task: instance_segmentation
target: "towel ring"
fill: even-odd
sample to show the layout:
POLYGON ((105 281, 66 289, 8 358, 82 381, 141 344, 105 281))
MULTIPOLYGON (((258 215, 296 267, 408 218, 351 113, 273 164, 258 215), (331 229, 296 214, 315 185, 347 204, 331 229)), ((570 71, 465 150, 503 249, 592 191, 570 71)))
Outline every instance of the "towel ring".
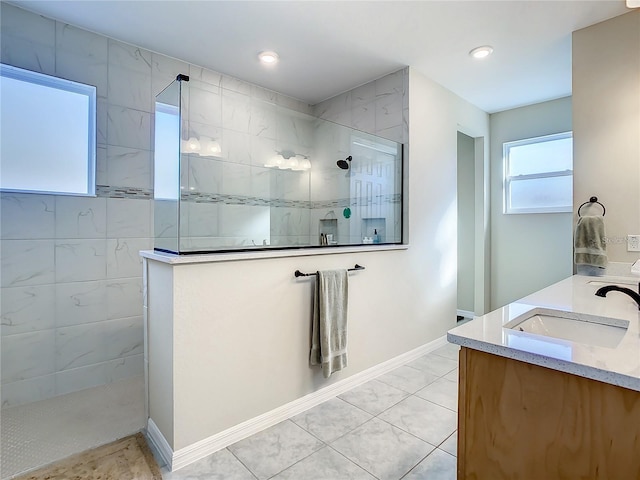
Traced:
POLYGON ((577 211, 579 217, 581 217, 580 211, 583 206, 587 205, 591 205, 595 203, 596 203, 602 207, 603 211, 602 216, 605 216, 606 210, 604 205, 598 201, 598 197, 592 196, 588 201, 581 204, 577 211))

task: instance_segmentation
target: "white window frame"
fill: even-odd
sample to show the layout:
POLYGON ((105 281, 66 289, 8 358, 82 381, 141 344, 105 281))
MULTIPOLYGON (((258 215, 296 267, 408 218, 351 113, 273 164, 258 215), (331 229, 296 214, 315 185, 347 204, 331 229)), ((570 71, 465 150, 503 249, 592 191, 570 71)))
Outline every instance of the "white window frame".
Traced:
MULTIPOLYGON (((65 171, 61 165, 68 166, 80 165, 83 160, 83 171, 82 184, 79 180, 68 189, 64 189, 57 185, 50 185, 52 189, 46 189, 32 183, 30 188, 27 181, 20 185, 10 181, 6 185, 4 181, 0 185, 0 192, 12 192, 63 195, 86 196, 95 196, 96 150, 96 87, 4 64, 0 64, 0 76, 14 80, 79 95, 86 97, 87 105, 85 122, 83 126, 86 130, 86 145, 83 140, 82 146, 86 146, 86 158, 82 152, 77 157, 61 154, 59 160, 58 155, 45 153, 49 165, 37 164, 46 173, 51 172, 51 176, 65 171)), ((20 168, 16 168, 13 172, 24 170, 24 178, 29 178, 29 168, 34 168, 30 161, 20 157, 20 168)), ((12 146, 7 148, 9 152, 20 152, 20 147, 15 145, 13 138, 3 137, 6 142, 12 146)), ((3 154, 2 162, 17 162, 13 157, 5 158, 3 154)), ((64 148, 64 143, 61 139, 57 152, 64 148)), ((1 118, 2 123, 11 122, 11 118, 1 118)), ((39 135, 34 134, 34 142, 40 141, 39 135)), ((29 110, 36 109, 38 105, 29 105, 29 110)), ((45 128, 42 133, 50 133, 45 128)), ((41 125, 46 128, 46 122, 41 125)), ((43 115, 40 111, 36 115, 43 115)), ((49 135, 54 136, 55 132, 49 135)))
POLYGON ((573 169, 569 170, 560 170, 541 173, 511 176, 508 174, 509 170, 509 155, 510 149, 514 147, 558 140, 572 138, 572 131, 560 133, 508 142, 503 142, 503 164, 504 168, 503 177, 503 214, 510 214, 549 213, 564 213, 573 211, 573 204, 556 207, 549 207, 515 208, 510 206, 511 192, 511 184, 518 181, 525 180, 566 176, 573 176, 573 169))

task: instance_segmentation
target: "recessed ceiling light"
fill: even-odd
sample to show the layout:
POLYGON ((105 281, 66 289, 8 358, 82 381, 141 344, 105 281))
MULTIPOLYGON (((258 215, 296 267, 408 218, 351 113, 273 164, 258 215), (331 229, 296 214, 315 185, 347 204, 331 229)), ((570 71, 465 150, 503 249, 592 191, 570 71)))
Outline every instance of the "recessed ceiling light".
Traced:
POLYGON ((493 51, 493 47, 486 45, 484 46, 476 47, 469 52, 469 55, 475 58, 480 59, 485 58, 490 55, 493 51))
POLYGON ((277 53, 272 51, 264 51, 260 53, 259 53, 258 57, 261 63, 262 63, 266 65, 273 65, 277 63, 279 59, 279 57, 277 53))

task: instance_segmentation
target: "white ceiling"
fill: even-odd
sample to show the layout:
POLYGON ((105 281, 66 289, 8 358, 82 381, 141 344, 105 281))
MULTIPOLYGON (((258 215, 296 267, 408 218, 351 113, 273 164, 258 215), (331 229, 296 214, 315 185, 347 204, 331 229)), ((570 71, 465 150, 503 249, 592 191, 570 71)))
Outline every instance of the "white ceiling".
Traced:
POLYGON ((236 77, 314 104, 409 65, 441 84, 473 104, 490 113, 571 94, 571 32, 627 12, 624 0, 520 1, 278 1, 181 1, 21 0, 10 3, 71 24, 236 77), (258 63, 256 54, 264 50, 277 50, 281 60, 275 68, 266 69, 258 63), (495 52, 483 62, 468 57, 469 49, 485 44, 493 45, 495 52))

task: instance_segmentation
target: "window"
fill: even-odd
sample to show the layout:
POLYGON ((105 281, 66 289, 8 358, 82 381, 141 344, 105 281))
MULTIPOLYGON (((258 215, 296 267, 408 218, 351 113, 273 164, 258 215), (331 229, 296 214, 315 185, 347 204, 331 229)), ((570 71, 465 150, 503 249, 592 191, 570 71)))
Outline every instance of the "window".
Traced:
POLYGON ((503 146, 505 173, 504 180, 504 214, 535 213, 571 212, 573 204, 573 167, 572 132, 551 135, 504 143, 503 146))
POLYGON ((96 129, 96 87, 86 85, 6 65, 0 63, 0 92, 2 99, 0 110, 1 127, 0 132, 0 189, 7 191, 32 192, 54 194, 81 195, 95 195, 96 129))
POLYGON ((154 174, 154 199, 177 200, 180 189, 180 149, 179 145, 180 133, 180 122, 179 107, 156 101, 155 120, 154 174))

